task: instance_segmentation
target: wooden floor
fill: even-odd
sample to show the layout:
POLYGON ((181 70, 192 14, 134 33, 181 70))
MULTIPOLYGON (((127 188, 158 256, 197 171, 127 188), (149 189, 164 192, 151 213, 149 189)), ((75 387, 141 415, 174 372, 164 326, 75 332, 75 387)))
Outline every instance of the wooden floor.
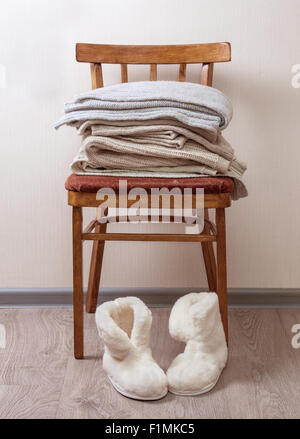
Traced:
MULTIPOLYGON (((245 309, 231 309, 230 314, 230 352, 229 363, 217 385, 210 393, 195 397, 180 397, 169 394, 162 400, 154 402, 141 402, 128 399, 118 394, 106 379, 101 366, 102 347, 95 328, 94 315, 85 315, 87 359, 75 360, 72 355, 72 317, 70 309, 1 309, 0 314, 0 324, 5 325, 7 342, 5 349, 0 349, 0 418, 300 418, 300 351, 291 347, 291 327, 300 321, 300 309, 263 310, 245 309)), ((182 348, 181 344, 172 340, 167 331, 169 309, 153 309, 153 324, 152 345, 154 357, 164 369, 182 348)))

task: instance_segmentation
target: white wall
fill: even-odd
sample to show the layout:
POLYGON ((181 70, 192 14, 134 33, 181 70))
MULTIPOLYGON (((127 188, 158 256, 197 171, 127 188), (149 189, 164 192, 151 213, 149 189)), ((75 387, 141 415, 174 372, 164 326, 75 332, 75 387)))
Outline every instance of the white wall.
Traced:
MULTIPOLYGON (((74 50, 76 42, 139 44, 166 44, 230 41, 232 45, 232 63, 215 66, 215 86, 221 89, 232 99, 235 111, 232 123, 226 134, 242 158, 249 164, 245 179, 249 190, 249 198, 234 202, 228 213, 228 263, 230 287, 299 287, 300 199, 299 167, 300 163, 300 90, 291 86, 291 66, 300 63, 300 0, 106 0, 13 0, 2 2, 0 18, 0 62, 6 70, 6 87, 0 88, 1 186, 0 287, 70 287, 72 282, 71 233, 71 208, 67 206, 64 181, 69 172, 69 163, 79 147, 79 140, 73 129, 64 127, 55 133, 51 125, 62 113, 64 101, 90 87, 89 65, 75 63, 74 50)), ((200 244, 107 243, 102 286, 135 286, 188 287, 205 285, 200 244)), ((104 69, 106 83, 119 82, 119 72, 109 66, 104 69)), ((141 80, 144 69, 140 68, 132 72, 132 78, 141 80)), ((190 80, 197 81, 196 71, 194 67, 190 72, 190 80)), ((86 244, 85 255, 89 256, 90 246, 86 244)), ((175 71, 171 69, 171 78, 175 79, 175 71)), ((161 76, 166 79, 166 73, 164 69, 161 76)))

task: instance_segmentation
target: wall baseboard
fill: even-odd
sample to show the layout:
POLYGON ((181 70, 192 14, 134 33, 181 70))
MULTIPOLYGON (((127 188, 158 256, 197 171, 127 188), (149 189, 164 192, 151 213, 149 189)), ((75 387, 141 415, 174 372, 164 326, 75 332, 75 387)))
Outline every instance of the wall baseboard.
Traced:
MULTIPOLYGON (((0 307, 5 308, 44 307, 68 307, 72 306, 72 288, 44 288, 22 289, 0 289, 0 307)), ((248 288, 234 288, 228 290, 228 302, 230 307, 266 307, 270 308, 295 307, 300 307, 300 289, 270 289, 248 288)), ((163 307, 172 305, 179 297, 192 291, 198 292, 207 290, 206 288, 193 288, 106 288, 100 289, 99 299, 99 303, 119 297, 132 296, 137 296, 150 306, 163 307)))

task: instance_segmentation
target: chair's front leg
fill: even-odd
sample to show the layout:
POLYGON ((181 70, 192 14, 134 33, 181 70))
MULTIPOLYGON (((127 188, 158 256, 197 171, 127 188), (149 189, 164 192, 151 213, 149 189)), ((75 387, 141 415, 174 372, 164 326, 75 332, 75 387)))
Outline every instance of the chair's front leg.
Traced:
MULTIPOLYGON (((207 279, 208 281, 209 291, 216 292, 217 288, 216 281, 216 264, 213 246, 213 242, 201 242, 203 257, 204 260, 207 279)), ((209 216, 208 209, 204 209, 204 218, 209 221, 209 216)), ((209 228, 205 222, 204 227, 204 233, 210 233, 209 228)))
POLYGON ((219 300, 220 311, 225 334, 227 343, 228 343, 228 314, 227 291, 227 280, 226 257, 226 233, 225 212, 225 208, 217 208, 216 211, 217 242, 217 292, 219 300))
MULTIPOLYGON (((89 313, 95 313, 96 311, 99 289, 103 258, 104 252, 105 241, 99 241, 95 240, 93 243, 93 246, 91 259, 89 277, 88 287, 86 301, 86 311, 89 313)), ((107 223, 96 226, 95 233, 106 233, 107 223)))
POLYGON ((82 261, 82 241, 81 237, 82 231, 82 207, 73 207, 72 223, 73 225, 73 304, 74 338, 74 356, 78 359, 83 359, 83 284, 82 261))

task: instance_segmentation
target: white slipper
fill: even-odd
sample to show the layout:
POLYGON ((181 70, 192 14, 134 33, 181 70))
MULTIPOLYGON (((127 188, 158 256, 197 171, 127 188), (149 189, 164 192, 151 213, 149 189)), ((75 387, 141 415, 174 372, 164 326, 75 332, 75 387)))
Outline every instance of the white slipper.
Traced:
POLYGON ((149 340, 152 321, 152 315, 150 310, 140 299, 133 297, 126 297, 117 299, 113 301, 104 303, 97 308, 96 315, 96 322, 99 333, 103 339, 105 347, 103 358, 103 367, 115 389, 121 394, 130 398, 144 400, 153 400, 160 399, 166 395, 168 391, 166 375, 154 360, 149 345, 149 340))
POLYGON ((198 395, 208 392, 215 386, 225 365, 226 365, 228 353, 226 341, 219 310, 218 297, 216 293, 190 293, 180 298, 174 305, 171 312, 169 322, 169 330, 172 337, 186 344, 184 352, 178 355, 172 362, 167 372, 169 391, 177 395, 187 396, 198 395))

